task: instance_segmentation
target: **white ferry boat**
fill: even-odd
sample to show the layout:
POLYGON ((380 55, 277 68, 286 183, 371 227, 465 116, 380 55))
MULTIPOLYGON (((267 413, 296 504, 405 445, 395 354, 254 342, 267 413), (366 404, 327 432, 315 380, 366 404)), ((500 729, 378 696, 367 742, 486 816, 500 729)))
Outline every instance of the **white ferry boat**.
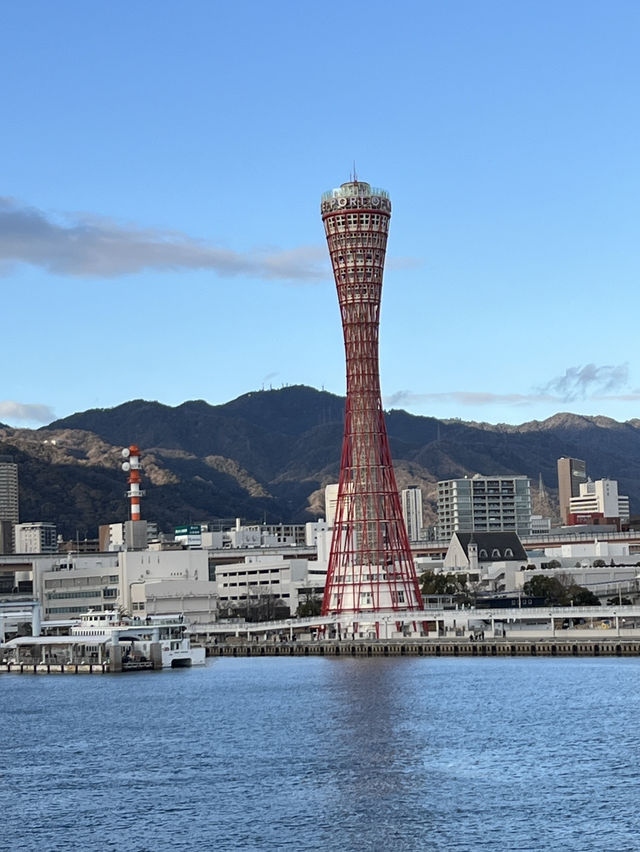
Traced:
POLYGON ((123 664, 143 663, 151 660, 151 647, 153 643, 159 643, 162 656, 162 668, 186 667, 205 664, 205 648, 197 646, 192 646, 183 617, 178 615, 152 616, 142 619, 123 616, 114 611, 106 611, 96 612, 90 611, 81 615, 80 622, 71 627, 70 635, 78 639, 87 638, 90 642, 103 639, 122 646, 123 650, 123 664))

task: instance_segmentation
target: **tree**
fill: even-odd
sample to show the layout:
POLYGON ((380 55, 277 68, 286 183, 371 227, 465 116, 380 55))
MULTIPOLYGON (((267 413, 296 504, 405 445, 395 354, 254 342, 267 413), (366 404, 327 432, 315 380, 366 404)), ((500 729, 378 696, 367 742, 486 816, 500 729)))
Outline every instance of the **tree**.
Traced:
POLYGON ((296 616, 301 617, 310 617, 320 615, 322 603, 319 597, 314 597, 298 604, 296 616))
POLYGON ((549 577, 537 575, 523 585, 523 591, 526 596, 544 599, 546 605, 563 605, 565 602, 565 586, 555 577, 549 577))
POLYGON ((593 561, 593 567, 605 567, 606 563, 603 559, 597 559, 593 561))
POLYGON ((626 596, 620 596, 620 597, 616 595, 607 599, 607 604, 611 606, 622 605, 632 605, 632 600, 626 596))
POLYGON ((476 588, 469 581, 468 574, 455 572, 446 573, 437 573, 427 569, 420 577, 421 592, 425 596, 440 596, 445 595, 453 597, 460 603, 474 603, 476 596, 476 588))
POLYGON ((419 578, 422 594, 426 596, 433 595, 454 595, 457 591, 457 584, 452 580, 452 574, 437 573, 427 569, 419 578))
POLYGON ((551 577, 537 575, 523 585, 523 590, 526 595, 533 597, 540 597, 544 599, 546 605, 555 606, 568 606, 572 604, 582 606, 599 606, 600 602, 597 596, 590 590, 577 584, 570 574, 558 574, 551 577))
POLYGON ((598 597, 589 589, 578 585, 574 583, 566 589, 569 597, 569 603, 573 600, 574 605, 587 606, 600 606, 601 603, 598 597))

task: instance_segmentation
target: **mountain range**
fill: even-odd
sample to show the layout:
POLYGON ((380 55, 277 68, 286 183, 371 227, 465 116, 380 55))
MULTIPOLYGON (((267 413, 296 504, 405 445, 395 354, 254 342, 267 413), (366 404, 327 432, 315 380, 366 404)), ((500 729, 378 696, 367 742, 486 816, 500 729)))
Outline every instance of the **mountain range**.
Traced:
MULTIPOLYGON (((54 521, 64 537, 96 536, 98 525, 127 519, 126 475, 121 468, 121 449, 134 443, 140 447, 143 476, 142 517, 156 521, 165 532, 182 523, 237 517, 256 522, 304 522, 324 515, 324 485, 338 480, 345 398, 304 386, 249 392, 226 404, 213 406, 203 401, 189 401, 173 408, 153 401, 134 400, 110 409, 94 409, 72 415, 35 430, 0 426, 0 454, 11 454, 19 464, 21 521, 54 521)), ((476 474, 526 474, 531 480, 536 510, 557 515, 557 459, 564 455, 585 459, 590 477, 618 479, 620 492, 630 496, 632 515, 640 503, 640 420, 620 422, 607 418, 560 413, 546 420, 513 425, 443 420, 392 410, 385 415, 398 486, 419 485, 423 490, 426 524, 436 521, 436 481, 476 474), (540 478, 545 488, 538 492, 540 478)))

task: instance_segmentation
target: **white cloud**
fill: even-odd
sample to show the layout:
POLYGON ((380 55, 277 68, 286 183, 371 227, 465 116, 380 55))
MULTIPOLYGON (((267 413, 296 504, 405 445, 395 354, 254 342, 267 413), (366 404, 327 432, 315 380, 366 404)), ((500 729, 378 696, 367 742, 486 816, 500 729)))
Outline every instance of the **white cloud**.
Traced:
POLYGON ((10 198, 0 197, 0 272, 6 272, 14 263, 25 263, 41 267, 55 274, 88 277, 113 277, 135 273, 145 270, 210 269, 223 276, 250 275, 265 279, 278 279, 296 281, 316 281, 327 277, 327 251, 319 246, 304 246, 289 250, 260 251, 241 253, 218 247, 180 232, 127 226, 88 214, 57 220, 38 209, 21 204, 10 198))
POLYGON ((42 404, 28 404, 11 401, 0 401, 0 421, 10 420, 13 421, 24 421, 41 423, 45 424, 49 423, 55 419, 55 415, 53 411, 49 406, 42 404))

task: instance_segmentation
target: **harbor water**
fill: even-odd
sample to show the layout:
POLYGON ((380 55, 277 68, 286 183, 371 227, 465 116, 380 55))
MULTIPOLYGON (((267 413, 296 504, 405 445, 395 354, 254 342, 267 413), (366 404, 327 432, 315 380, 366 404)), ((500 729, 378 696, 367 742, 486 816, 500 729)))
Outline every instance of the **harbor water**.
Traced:
POLYGON ((532 850, 638 849, 637 817, 640 698, 640 659, 289 658, 215 658, 203 668, 119 675, 0 675, 0 801, 2 805, 1 850, 127 850, 131 852, 163 852, 167 850, 457 850, 532 850))

